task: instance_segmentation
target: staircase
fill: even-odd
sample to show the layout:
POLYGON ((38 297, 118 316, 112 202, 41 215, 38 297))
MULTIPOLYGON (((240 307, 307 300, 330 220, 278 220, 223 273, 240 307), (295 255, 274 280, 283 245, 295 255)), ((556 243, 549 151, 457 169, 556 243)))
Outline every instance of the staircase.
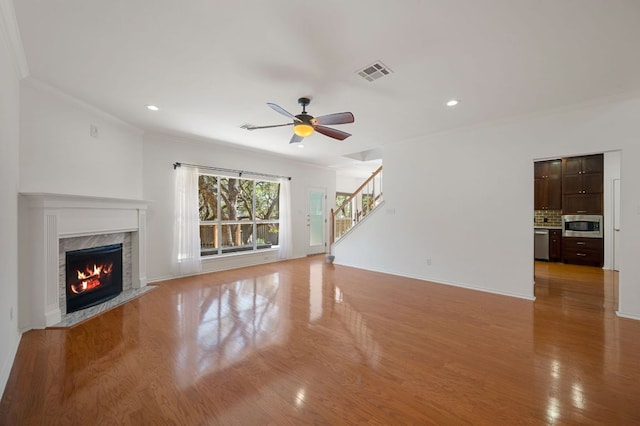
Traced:
POLYGON ((335 209, 331 209, 331 226, 330 241, 331 245, 347 234, 356 225, 381 204, 383 200, 382 181, 382 166, 380 166, 368 179, 335 209))

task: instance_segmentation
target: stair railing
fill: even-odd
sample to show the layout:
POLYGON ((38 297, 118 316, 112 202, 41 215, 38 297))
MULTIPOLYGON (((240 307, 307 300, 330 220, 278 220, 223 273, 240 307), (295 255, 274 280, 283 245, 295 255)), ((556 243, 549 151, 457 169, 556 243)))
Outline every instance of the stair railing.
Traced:
POLYGON ((331 209, 331 224, 330 243, 332 244, 344 235, 373 210, 383 201, 382 194, 382 166, 380 166, 371 176, 335 209, 331 209))

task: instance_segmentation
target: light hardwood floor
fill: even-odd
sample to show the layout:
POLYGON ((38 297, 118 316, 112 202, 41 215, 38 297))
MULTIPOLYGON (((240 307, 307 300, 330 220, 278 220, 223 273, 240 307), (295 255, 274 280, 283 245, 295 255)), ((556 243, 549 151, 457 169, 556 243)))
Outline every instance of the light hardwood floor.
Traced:
POLYGON ((640 424, 640 322, 615 316, 617 274, 596 268, 536 263, 536 302, 326 264, 322 256, 308 258, 163 282, 158 289, 68 330, 35 330, 24 334, 0 407, 0 424, 128 425, 257 424, 468 424, 505 425, 528 424, 640 424))

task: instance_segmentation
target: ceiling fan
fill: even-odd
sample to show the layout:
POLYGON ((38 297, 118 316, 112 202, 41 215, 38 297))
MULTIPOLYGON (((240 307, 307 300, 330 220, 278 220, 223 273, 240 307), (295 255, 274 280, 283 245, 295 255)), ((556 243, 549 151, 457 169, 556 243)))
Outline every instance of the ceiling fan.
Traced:
POLYGON ((329 137, 339 140, 344 140, 352 134, 328 127, 325 125, 334 125, 345 124, 354 122, 354 115, 350 112, 344 112, 325 115, 317 117, 313 117, 306 112, 306 107, 310 102, 309 98, 303 97, 298 99, 298 103, 302 106, 302 112, 295 116, 278 105, 273 103, 266 104, 275 111, 289 118, 294 119, 291 123, 274 125, 260 126, 255 126, 247 124, 240 127, 248 130, 252 130, 268 128, 289 126, 293 125, 293 130, 294 134, 289 143, 298 143, 302 141, 304 137, 310 136, 315 131, 329 137))

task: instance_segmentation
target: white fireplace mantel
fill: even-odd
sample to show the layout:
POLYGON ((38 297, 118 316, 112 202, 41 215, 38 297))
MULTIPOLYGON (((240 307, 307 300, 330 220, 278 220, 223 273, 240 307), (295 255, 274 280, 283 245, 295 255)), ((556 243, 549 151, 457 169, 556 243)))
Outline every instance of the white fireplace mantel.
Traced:
POLYGON ((132 232, 132 287, 137 288, 146 286, 146 212, 149 202, 144 200, 123 199, 46 193, 21 193, 19 198, 20 220, 19 233, 20 237, 19 252, 20 289, 19 293, 20 305, 20 329, 25 330, 33 328, 43 328, 61 322, 62 314, 59 304, 59 239, 64 238, 108 234, 120 232, 132 232))

